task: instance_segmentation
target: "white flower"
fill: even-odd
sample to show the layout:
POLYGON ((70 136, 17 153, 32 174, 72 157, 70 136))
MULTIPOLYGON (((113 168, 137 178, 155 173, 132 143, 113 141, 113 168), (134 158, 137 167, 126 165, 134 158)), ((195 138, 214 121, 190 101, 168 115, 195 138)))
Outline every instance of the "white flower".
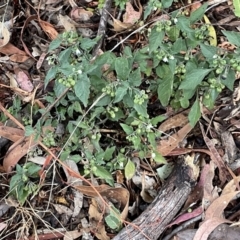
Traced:
POLYGON ((156 155, 155 153, 152 153, 151 156, 153 159, 157 156, 156 155))
POLYGON ((75 53, 77 54, 75 55, 80 55, 81 53, 81 52, 78 48, 75 53))
POLYGON ((164 62, 168 62, 168 58, 165 56, 163 59, 164 62))
POLYGON ((219 56, 216 54, 212 57, 215 59, 219 56))
POLYGON ((179 21, 177 20, 179 19, 175 18, 173 20, 175 24, 179 21))
POLYGON ((82 70, 80 69, 76 72, 78 72, 78 74, 82 74, 82 70))
POLYGON ((169 59, 173 60, 174 58, 174 56, 172 54, 169 58, 169 59))

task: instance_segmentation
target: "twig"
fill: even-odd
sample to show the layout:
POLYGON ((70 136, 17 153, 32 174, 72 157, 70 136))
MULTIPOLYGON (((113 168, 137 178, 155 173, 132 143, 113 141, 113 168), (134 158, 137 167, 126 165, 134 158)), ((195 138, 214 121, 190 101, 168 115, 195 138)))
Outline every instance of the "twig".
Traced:
POLYGON ((104 6, 102 10, 102 13, 99 25, 97 36, 100 37, 100 38, 98 42, 95 46, 93 52, 93 58, 95 58, 97 56, 98 52, 102 45, 103 40, 105 36, 107 23, 109 15, 108 13, 110 8, 112 4, 112 0, 106 0, 104 6))

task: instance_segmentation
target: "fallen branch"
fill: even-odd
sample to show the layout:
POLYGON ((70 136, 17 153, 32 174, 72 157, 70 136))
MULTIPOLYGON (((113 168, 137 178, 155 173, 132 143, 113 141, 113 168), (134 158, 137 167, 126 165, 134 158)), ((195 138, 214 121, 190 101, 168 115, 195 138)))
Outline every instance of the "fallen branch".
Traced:
POLYGON ((136 219, 132 223, 128 225, 123 229, 113 238, 114 240, 131 239, 138 240, 149 239, 153 240, 158 239, 161 234, 162 234, 166 227, 176 215, 179 211, 183 205, 191 191, 192 187, 195 185, 198 175, 199 171, 197 166, 193 164, 193 158, 189 156, 184 159, 184 161, 180 161, 176 166, 175 169, 164 186, 162 188, 158 195, 155 199, 143 213, 136 219), (189 163, 189 159, 191 160, 189 163))

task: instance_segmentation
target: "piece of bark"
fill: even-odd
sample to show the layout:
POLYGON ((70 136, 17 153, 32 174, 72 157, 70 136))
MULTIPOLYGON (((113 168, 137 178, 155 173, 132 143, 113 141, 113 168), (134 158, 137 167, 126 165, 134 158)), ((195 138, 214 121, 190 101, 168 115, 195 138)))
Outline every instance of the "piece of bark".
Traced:
MULTIPOLYGON (((225 224, 221 224, 209 235, 208 240, 215 240, 224 239, 239 240, 240 230, 239 228, 230 227, 229 225, 225 224)), ((194 237, 197 230, 191 229, 186 229, 188 230, 184 230, 176 234, 176 235, 174 238, 174 240, 193 240, 194 237)))
POLYGON ((197 167, 193 164, 189 165, 186 160, 184 161, 179 161, 175 168, 173 172, 166 183, 162 188, 158 195, 155 199, 141 215, 130 224, 120 231, 113 239, 116 240, 131 239, 138 240, 149 239, 153 240, 158 239, 163 232, 167 226, 179 211, 183 205, 191 191, 191 188, 195 185, 198 175, 199 171, 196 171, 197 167))

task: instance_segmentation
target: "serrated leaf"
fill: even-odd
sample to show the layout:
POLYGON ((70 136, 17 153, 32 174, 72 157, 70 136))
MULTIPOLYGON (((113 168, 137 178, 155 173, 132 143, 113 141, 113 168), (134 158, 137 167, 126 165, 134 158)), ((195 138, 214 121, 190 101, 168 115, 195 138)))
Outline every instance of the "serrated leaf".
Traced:
POLYGON ((116 148, 114 145, 113 147, 109 148, 106 149, 104 153, 104 159, 108 161, 111 159, 114 152, 116 148))
POLYGON ((61 94, 68 88, 66 87, 62 84, 58 82, 60 81, 56 81, 54 85, 54 92, 56 96, 57 97, 61 96, 61 94))
POLYGON ((112 176, 104 167, 100 166, 96 166, 96 170, 95 168, 94 174, 102 179, 109 180, 113 180, 113 177, 112 176))
POLYGON ((200 83, 201 85, 202 80, 206 77, 211 70, 212 72, 212 69, 192 69, 194 70, 187 71, 185 78, 182 82, 179 87, 179 89, 195 89, 200 83))
POLYGON ((156 117, 155 117, 151 119, 151 124, 154 125, 158 124, 160 122, 164 121, 166 118, 166 116, 161 115, 156 117))
POLYGON ((135 103, 134 102, 134 106, 133 106, 135 110, 136 110, 138 114, 144 117, 147 117, 148 116, 147 109, 147 101, 146 101, 140 105, 135 103))
POLYGON ((164 8, 168 8, 172 5, 173 1, 174 0, 165 0, 160 2, 162 2, 163 9, 164 8))
POLYGON ((116 91, 115 94, 114 104, 115 103, 116 103, 122 100, 127 93, 128 87, 124 86, 119 86, 116 91))
POLYGON ((163 106, 167 106, 169 102, 170 98, 172 94, 173 86, 173 76, 170 75, 168 76, 165 75, 165 76, 162 82, 159 84, 158 89, 158 97, 160 101, 163 106))
POLYGON ((52 52, 51 51, 56 49, 57 48, 61 45, 62 41, 60 38, 57 38, 51 42, 49 46, 48 52, 52 52))
POLYGON ((208 45, 200 43, 200 45, 201 51, 204 56, 205 57, 209 59, 209 58, 213 58, 213 56, 217 54, 217 48, 213 46, 208 45))
POLYGON ((208 6, 208 4, 206 3, 204 4, 196 10, 191 13, 190 17, 190 21, 192 24, 201 19, 202 19, 203 16, 208 6))
POLYGON ((130 70, 128 61, 127 59, 123 57, 118 57, 120 58, 115 59, 115 68, 117 75, 118 79, 122 80, 126 80, 128 78, 130 70))
POLYGON ((89 95, 90 95, 90 81, 87 75, 83 74, 78 77, 78 80, 74 87, 74 90, 76 95, 79 99, 84 105, 86 107, 87 107, 89 95))
POLYGON ((131 86, 135 86, 136 87, 140 86, 141 82, 142 82, 140 68, 137 68, 136 70, 130 73, 128 81, 129 81, 129 85, 131 86))
POLYGON ((190 28, 190 20, 184 16, 181 16, 177 18, 177 22, 176 24, 180 30, 189 34, 189 33, 193 32, 193 29, 190 28))
POLYGON ((61 52, 60 52, 58 60, 59 60, 60 64, 62 64, 68 61, 71 54, 72 53, 72 49, 70 48, 68 48, 66 49, 61 52))
POLYGON ((48 71, 46 76, 45 77, 44 83, 45 87, 46 89, 46 87, 51 80, 55 78, 57 71, 58 67, 56 66, 52 66, 48 71))
POLYGON ((120 123, 121 126, 126 134, 129 135, 133 133, 133 128, 132 127, 122 123, 120 123))
POLYGON ((201 116, 200 105, 199 101, 200 100, 196 99, 192 107, 191 108, 191 109, 188 116, 189 121, 192 127, 194 127, 196 123, 197 123, 201 116))
POLYGON ((128 161, 126 165, 124 170, 126 179, 129 180, 134 176, 136 169, 135 165, 132 161, 128 159, 128 161))
POLYGON ((233 91, 233 88, 235 80, 235 72, 231 69, 229 69, 228 72, 227 77, 226 79, 221 81, 222 83, 232 91, 233 91))
POLYGON ((239 47, 240 47, 240 33, 233 31, 228 31, 222 30, 222 32, 227 38, 230 43, 235 45, 239 47))
POLYGON ((159 32, 157 31, 157 27, 154 27, 151 32, 150 36, 149 37, 149 51, 150 53, 157 50, 158 47, 160 46, 165 35, 164 31, 159 32))
POLYGON ((25 136, 31 136, 35 131, 33 127, 29 125, 27 126, 25 126, 25 136))

